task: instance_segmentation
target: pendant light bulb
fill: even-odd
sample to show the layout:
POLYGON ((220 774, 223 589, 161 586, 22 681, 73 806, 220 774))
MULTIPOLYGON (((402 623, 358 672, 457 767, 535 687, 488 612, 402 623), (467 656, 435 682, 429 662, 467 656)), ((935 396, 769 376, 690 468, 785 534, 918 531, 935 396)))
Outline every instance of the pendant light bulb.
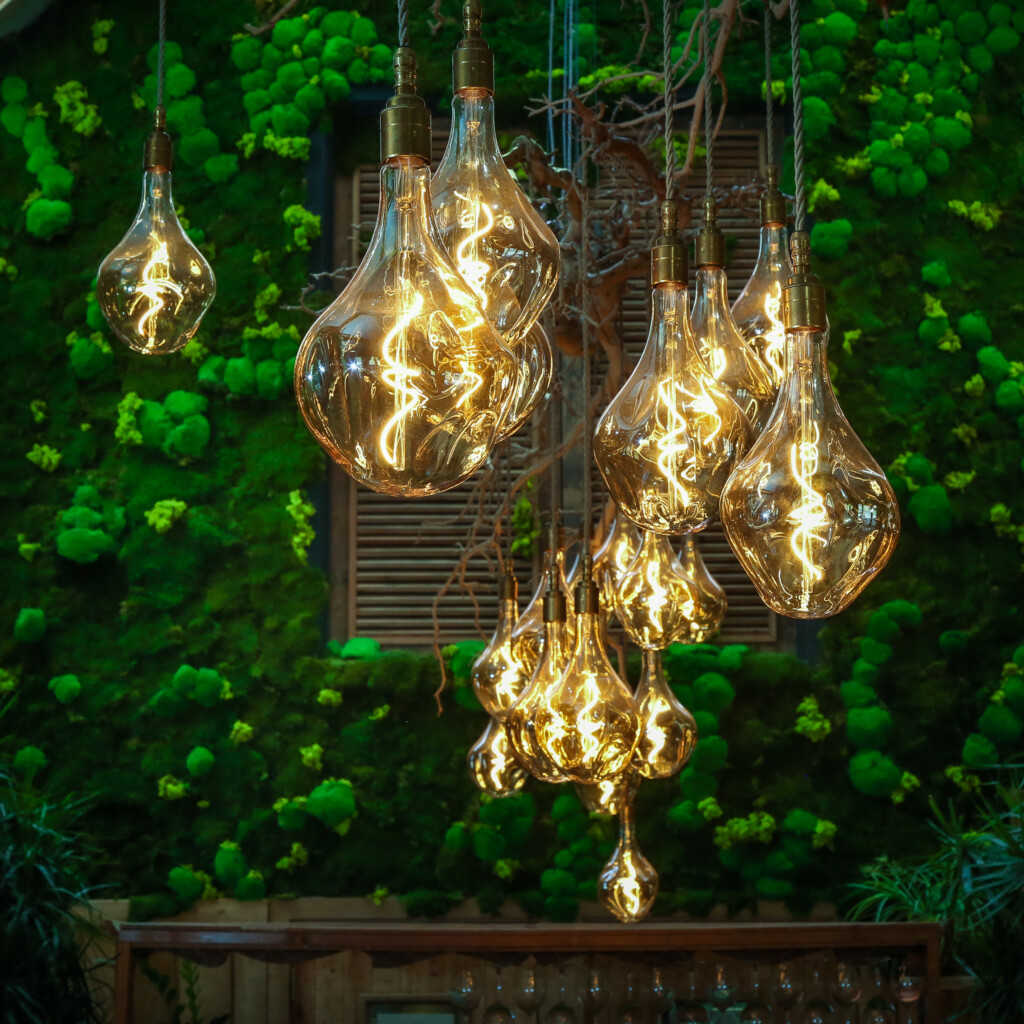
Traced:
POLYGON ((615 594, 619 583, 631 564, 641 546, 641 532, 630 520, 617 511, 612 520, 611 525, 594 559, 593 575, 598 586, 602 610, 610 614, 615 611, 615 594))
POLYGON ((633 806, 627 803, 619 813, 619 839, 612 856, 603 869, 598 881, 598 897, 601 904, 623 923, 637 922, 648 914, 657 895, 659 880, 657 872, 641 851, 636 836, 633 806))
POLYGON ((722 522, 733 551, 767 605, 779 614, 802 619, 830 617, 848 606, 887 563, 899 538, 900 516, 894 493, 883 472, 853 430, 840 409, 828 375, 824 289, 807 268, 809 245, 807 234, 797 231, 793 237, 793 275, 784 292, 784 314, 787 326, 785 380, 768 426, 729 479, 722 500, 722 522))
POLYGON ((717 210, 714 198, 709 195, 704 199, 704 223, 695 240, 696 288, 691 323, 698 350, 708 369, 744 413, 755 438, 763 428, 771 411, 776 392, 776 386, 771 374, 755 350, 740 334, 729 306, 727 277, 724 269, 725 257, 725 237, 717 223, 717 210))
POLYGON ((505 726, 491 717, 484 732, 470 749, 467 756, 467 763, 471 777, 479 790, 493 797, 506 797, 522 789, 527 779, 527 774, 514 756, 505 726))
POLYGON ((719 629, 724 619, 728 606, 726 593, 719 583, 711 576, 700 553, 697 535, 688 535, 682 539, 679 555, 679 560, 685 575, 697 585, 698 597, 692 614, 689 618, 687 634, 679 641, 688 644, 702 643, 712 638, 719 629))
POLYGON ((677 202, 670 200, 662 203, 663 229, 652 251, 652 321, 648 340, 637 367, 605 411, 597 427, 594 443, 595 458, 610 492, 620 509, 640 528, 662 534, 684 534, 704 529, 717 515, 721 490, 736 460, 749 444, 749 427, 744 414, 707 369, 696 348, 688 312, 686 249, 677 232, 677 202))
POLYGON ((180 350, 195 334, 202 319, 215 298, 216 282, 210 265, 183 230, 175 212, 171 189, 172 143, 165 129, 165 108, 157 106, 153 131, 146 142, 141 202, 136 217, 121 241, 105 258, 99 270, 96 287, 97 302, 113 333, 133 351, 146 355, 164 355, 180 350))
POLYGON ((537 666, 545 635, 545 602, 552 572, 556 581, 557 588, 565 600, 568 618, 565 624, 570 651, 576 634, 573 612, 573 595, 566 578, 565 567, 566 554, 562 546, 563 536, 561 528, 553 524, 549 530, 549 543, 546 551, 543 572, 529 604, 517 621, 512 633, 513 655, 523 666, 528 677, 537 666))
POLYGON ((544 332, 532 330, 557 284, 560 256, 557 238, 528 199, 503 161, 495 128, 493 54, 481 35, 481 10, 478 0, 468 0, 463 7, 464 37, 453 52, 453 117, 448 146, 431 183, 432 203, 439 232, 460 273, 479 300, 487 318, 522 364, 515 399, 506 421, 499 428, 499 440, 513 432, 525 421, 543 396, 550 380, 552 353, 544 332))
POLYGON ((314 322, 298 350, 295 367, 295 392, 305 423, 327 453, 359 482, 376 491, 399 497, 426 496, 447 490, 466 480, 485 460, 508 410, 518 373, 517 361, 488 321, 477 298, 456 269, 437 232, 429 197, 430 117, 415 89, 416 60, 407 46, 394 51, 395 92, 381 116, 381 200, 374 233, 360 265, 343 291, 314 322))
POLYGON ((638 721, 632 694, 615 672, 608 658, 603 644, 598 591, 592 580, 589 555, 585 553, 581 581, 575 591, 576 625, 575 647, 562 676, 546 689, 533 716, 537 744, 544 755, 561 774, 574 782, 594 783, 619 775, 628 765, 637 741, 638 721))
POLYGON ((500 722, 504 721, 510 708, 522 691, 527 681, 526 669, 514 652, 512 635, 517 619, 517 585, 510 559, 500 583, 498 623, 488 645, 473 664, 471 678, 474 691, 478 699, 488 713, 500 722))
POLYGON ((576 791, 584 807, 588 812, 610 815, 618 815, 624 806, 631 805, 638 791, 641 777, 631 766, 618 776, 594 784, 576 784, 576 791))
POLYGON ((542 599, 543 632, 537 652, 536 666, 529 683, 509 710, 506 720, 506 729, 515 754, 530 774, 542 781, 557 783, 567 781, 560 770, 553 765, 539 744, 536 731, 536 717, 549 691, 562 677, 572 650, 572 646, 567 629, 567 600, 561 587, 559 568, 556 562, 549 567, 544 584, 544 595, 542 599))
POLYGON ((641 545, 630 567, 622 577, 615 592, 616 613, 629 639, 644 650, 661 650, 687 637, 690 622, 695 615, 700 597, 696 583, 686 575, 668 537, 644 530, 641 545))
POLYGON ((733 317, 742 336, 752 345, 771 374, 776 391, 782 382, 784 373, 785 329, 782 318, 782 293, 792 273, 792 269, 786 235, 786 201, 778 186, 779 167, 771 163, 767 168, 767 186, 761 198, 761 224, 758 256, 753 272, 732 308, 733 317))
POLYGON ((675 697, 666 680, 660 651, 644 650, 643 655, 643 668, 635 696, 640 723, 640 735, 633 761, 636 772, 648 779, 668 778, 677 773, 689 759, 697 742, 697 728, 693 716, 675 697))

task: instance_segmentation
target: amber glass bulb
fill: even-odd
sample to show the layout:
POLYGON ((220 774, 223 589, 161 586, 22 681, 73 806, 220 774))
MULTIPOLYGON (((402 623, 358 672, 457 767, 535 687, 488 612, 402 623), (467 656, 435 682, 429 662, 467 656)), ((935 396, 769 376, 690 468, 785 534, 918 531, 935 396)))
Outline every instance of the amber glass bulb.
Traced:
POLYGON ((830 616, 846 608, 885 565, 896 545, 900 526, 898 505, 887 479, 843 415, 828 376, 824 333, 793 329, 787 333, 785 380, 768 426, 730 478, 722 499, 721 519, 731 547, 766 604, 777 613, 795 618, 814 619, 830 616))
POLYGON ((513 434, 528 420, 546 393, 551 382, 553 367, 553 354, 546 334, 540 323, 535 323, 521 341, 510 346, 518 361, 517 375, 505 422, 499 429, 496 442, 500 442, 513 434))
POLYGON ((712 374, 745 414, 755 438, 764 427, 772 408, 777 388, 770 373, 755 350, 740 334, 729 307, 727 278, 723 267, 708 265, 696 269, 696 290, 692 318, 692 327, 698 350, 712 374))
POLYGON ((652 324, 646 347, 634 372, 609 405, 598 424, 594 444, 595 457, 610 492, 620 509, 640 528, 664 534, 683 534, 703 529, 717 516, 720 492, 735 461, 749 443, 749 428, 744 414, 712 376, 697 351, 689 320, 686 285, 671 282, 655 285, 652 300, 652 324))
POLYGON ((498 621, 490 641, 473 665, 471 679, 477 698, 490 715, 499 721, 504 721, 510 708, 524 688, 528 678, 525 667, 513 651, 512 632, 517 620, 516 583, 510 564, 501 582, 498 621))
POLYGON ((478 299, 461 278, 437 234, 429 201, 429 167, 420 157, 400 156, 385 160, 381 170, 381 198, 377 222, 367 252, 348 285, 315 321, 299 348, 295 366, 295 392, 305 422, 327 453, 358 481, 376 491, 396 496, 425 496, 450 489, 467 479, 484 462, 507 412, 518 374, 518 363, 485 316, 478 299))
POLYGON ((563 676, 571 651, 566 625, 565 599, 557 587, 556 574, 550 574, 544 606, 545 619, 537 663, 529 683, 509 711, 506 720, 506 727, 514 751, 519 760, 534 777, 547 782, 561 782, 566 781, 560 770, 553 765, 539 744, 536 732, 536 717, 549 691, 563 676))
POLYGON ((624 806, 632 803, 639 788, 640 776, 631 766, 618 776, 594 784, 576 784, 576 790, 587 812, 617 815, 624 806))
POLYGON ((544 568, 537 587, 528 605, 519 618, 513 630, 513 653, 529 676, 537 665, 544 635, 544 602, 553 565, 557 575, 558 588, 565 598, 568 618, 566 628, 570 650, 575 637, 572 592, 567 582, 565 572, 565 551, 559 546, 553 550, 549 548, 545 554, 544 568))
POLYGON ((673 549, 669 537, 644 530, 640 548, 616 589, 616 613, 630 640, 644 649, 660 650, 687 636, 689 622, 696 612, 699 595, 695 582, 687 576, 673 549))
POLYGON ((119 339, 136 352, 147 355, 163 355, 179 350, 193 337, 216 292, 215 276, 207 261, 184 232, 175 212, 171 191, 171 171, 165 167, 148 167, 144 170, 141 203, 135 219, 123 238, 104 260, 99 270, 96 287, 97 302, 112 330, 119 339))
POLYGON ((612 856, 603 869, 598 881, 598 900, 619 920, 625 923, 638 921, 644 918, 650 910, 657 895, 659 881, 657 872, 641 851, 637 840, 632 804, 627 804, 619 811, 619 839, 612 856))
POLYGON ((470 749, 467 756, 467 762, 470 774, 477 787, 483 792, 495 797, 503 797, 515 793, 525 785, 527 774, 514 756, 505 725, 490 717, 486 729, 470 749))
POLYGON ((697 535, 688 535, 682 539, 679 555, 679 560, 686 576, 697 585, 698 597, 692 613, 688 618, 687 633, 679 642, 693 644, 701 643, 713 637, 720 627, 727 611, 727 600, 726 593, 719 583, 711 576, 701 555, 697 535))
POLYGON ((563 675, 545 690, 534 715, 536 739, 542 753, 560 773, 575 782, 592 783, 618 775, 628 765, 637 741, 638 720, 632 694, 616 673, 608 659, 603 643, 596 584, 591 583, 589 566, 584 569, 582 581, 575 593, 577 611, 575 645, 563 675))
POLYGON ((693 716, 675 697, 665 678, 661 651, 645 650, 643 656, 643 669, 635 696, 640 724, 640 735, 632 763, 636 771, 645 778, 652 779, 668 778, 680 770, 687 762, 697 741, 697 729, 693 716))
POLYGON ((619 583, 635 557, 641 543, 641 533, 635 525, 623 515, 617 512, 612 520, 610 528, 595 556, 593 569, 594 579, 598 586, 602 610, 610 612, 615 610, 615 594, 619 583))
POLYGON ((753 272, 732 308, 733 317, 742 336, 752 345, 771 375, 776 390, 781 383, 784 375, 785 345, 785 329, 782 318, 782 291, 792 273, 784 223, 769 223, 761 226, 759 252, 753 272))

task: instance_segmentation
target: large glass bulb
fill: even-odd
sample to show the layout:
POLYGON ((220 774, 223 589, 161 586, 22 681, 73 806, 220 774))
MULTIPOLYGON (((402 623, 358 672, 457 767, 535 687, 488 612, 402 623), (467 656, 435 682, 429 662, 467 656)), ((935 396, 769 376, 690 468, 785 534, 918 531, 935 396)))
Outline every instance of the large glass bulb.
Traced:
POLYGON ((556 528, 545 557, 543 572, 529 604, 520 616, 512 632, 513 654, 523 666, 529 676, 537 665, 544 637, 544 603, 551 573, 554 568, 558 589, 565 598, 568 617, 566 627, 570 650, 575 637, 575 624, 573 620, 573 596, 565 575, 565 552, 561 545, 561 531, 556 528))
POLYGON ((583 571, 583 579, 575 591, 576 615, 576 635, 574 648, 563 675, 545 690, 533 717, 537 743, 543 754, 560 773, 575 782, 594 783, 620 774, 629 762, 637 741, 638 722, 633 696, 610 664, 602 640, 597 586, 591 581, 589 564, 583 571))
POLYGON ((615 593, 616 613, 629 639, 643 649, 660 650, 686 637, 689 623, 696 613, 699 595, 695 582, 686 575, 668 537, 644 530, 640 548, 629 568, 621 579, 615 593))
POLYGON ((732 308, 733 317, 742 336, 752 345, 771 374, 776 390, 782 382, 784 371, 785 330, 782 318, 782 291, 792 273, 785 228, 786 211, 784 198, 777 187, 778 168, 769 164, 767 187, 761 201, 761 225, 758 257, 753 272, 732 308))
POLYGON ((556 783, 566 781, 560 770, 554 766, 540 746, 536 732, 536 717, 549 691, 562 677, 572 649, 566 626, 566 601, 558 583, 557 569, 548 573, 546 591, 542 606, 543 632, 536 666, 529 683, 509 711, 506 720, 506 728, 514 751, 520 761, 533 776, 543 781, 556 783))
POLYGON ((691 644, 702 643, 714 636, 720 627, 727 611, 727 598, 724 589, 711 575, 700 553, 697 535, 688 535, 682 539, 679 555, 679 560, 685 575, 697 585, 698 597, 687 624, 687 633, 679 642, 691 644))
POLYGON ((755 350, 740 334, 729 307, 727 276, 723 267, 725 250, 724 237, 716 224, 714 198, 705 199, 705 222, 696 242, 698 254, 695 297, 691 320, 698 351, 712 374, 745 414, 755 437, 763 428, 771 411, 777 386, 755 350))
POLYGON ((546 334, 540 323, 536 323, 529 329, 523 341, 510 345, 518 361, 518 370, 513 392, 504 424, 498 429, 497 442, 504 440, 516 432, 529 418, 547 391, 551 381, 554 363, 553 354, 546 334))
POLYGON ((527 779, 527 774, 514 756, 505 725, 490 717, 486 729, 470 749, 467 756, 467 763, 472 780, 481 791, 495 797, 508 796, 522 789, 527 779))
POLYGON ((609 529, 594 559, 593 574, 599 589, 601 608, 607 612, 612 612, 615 607, 615 593, 620 581, 635 557, 641 543, 641 533, 633 523, 623 515, 616 512, 609 529))
POLYGON ((641 851, 637 840, 632 803, 620 809, 619 818, 620 829, 618 842, 612 856, 603 869, 598 881, 598 900, 621 922, 635 922, 644 918, 650 910, 657 895, 659 881, 657 872, 641 851))
POLYGON ((171 143, 163 128, 163 109, 158 107, 156 127, 147 143, 140 208, 126 234, 100 265, 95 292, 99 306, 114 334, 132 350, 145 355, 163 355, 179 350, 194 336, 204 315, 215 297, 216 281, 210 265, 183 230, 175 212, 171 189, 171 143))
POLYGON ((680 770, 689 759, 697 740, 697 729, 693 716, 675 697, 665 678, 661 651, 645 650, 643 656, 643 669, 635 696, 640 724, 640 733, 632 764, 638 773, 648 779, 668 778, 680 770))
POLYGON ((618 776, 591 784, 576 784, 576 791, 587 812, 617 815, 624 806, 632 803, 638 791, 641 775, 630 766, 618 776))
POLYGON ((490 715, 499 721, 504 721, 510 708, 524 688, 528 678, 525 667, 513 651, 512 633, 518 617, 516 598, 516 582, 509 563, 500 585, 498 622, 489 643, 473 665, 471 679, 477 698, 490 715))
POLYGON ((833 615, 848 606, 888 561, 899 537, 899 510, 891 486, 842 413, 828 377, 824 330, 791 329, 787 330, 785 380, 768 426, 730 478, 722 499, 722 522, 731 547, 765 603, 777 613, 796 618, 815 619, 833 615))
MULTIPOLYGON (((652 322, 647 344, 636 368, 605 411, 597 427, 594 445, 595 458, 610 492, 620 509, 639 527, 663 534, 682 534, 704 529, 717 515, 721 490, 737 457, 749 444, 749 428, 744 414, 707 369, 696 348, 690 326, 685 273, 675 273, 676 279, 655 283, 652 294, 652 322)), ((672 231, 660 237, 677 238, 674 228, 675 203, 664 204, 672 207, 672 231)), ((655 246, 655 251, 674 246, 673 242, 655 246)))

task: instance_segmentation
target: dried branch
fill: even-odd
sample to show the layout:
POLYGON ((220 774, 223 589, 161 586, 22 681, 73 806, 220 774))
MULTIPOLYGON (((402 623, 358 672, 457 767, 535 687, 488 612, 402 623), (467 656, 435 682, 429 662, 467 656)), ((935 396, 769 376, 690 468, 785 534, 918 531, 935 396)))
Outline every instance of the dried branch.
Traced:
POLYGON ((257 27, 247 23, 243 26, 245 30, 255 37, 271 30, 277 22, 283 18, 287 13, 297 5, 298 0, 287 0, 283 7, 266 22, 262 25, 257 27))

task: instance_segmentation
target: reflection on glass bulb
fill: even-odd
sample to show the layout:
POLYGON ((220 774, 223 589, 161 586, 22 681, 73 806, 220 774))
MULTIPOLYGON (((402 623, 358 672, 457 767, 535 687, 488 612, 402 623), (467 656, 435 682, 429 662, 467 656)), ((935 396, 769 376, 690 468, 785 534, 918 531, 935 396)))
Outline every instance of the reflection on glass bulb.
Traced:
POLYGON ((499 429, 497 437, 498 443, 514 434, 528 419, 546 393, 551 381, 553 369, 553 354, 546 334, 540 323, 535 323, 529 330, 523 340, 511 346, 518 363, 517 376, 504 423, 499 429))
POLYGON ((640 724, 640 733, 632 764, 643 777, 650 779, 669 778, 683 767, 691 755, 697 740, 697 729, 693 716, 677 699, 669 687, 664 674, 661 651, 645 650, 643 656, 643 669, 635 696, 640 724))
POLYGON ((552 542, 555 546, 546 551, 543 571, 536 589, 529 604, 520 616, 513 630, 512 637, 514 656, 523 666, 528 677, 532 673, 537 664, 544 637, 544 603, 553 564, 557 574, 557 587, 566 600, 567 614, 566 630, 570 650, 575 637, 575 624, 573 620, 573 607, 572 592, 565 577, 565 552, 561 547, 560 531, 557 540, 552 542))
POLYGON ((650 910, 657 895, 659 879, 656 871, 641 851, 637 841, 632 804, 627 804, 621 810, 619 816, 620 829, 618 843, 611 858, 605 866, 598 880, 598 900, 621 922, 636 922, 645 917, 650 910))
POLYGON ((615 593, 617 615, 631 641, 645 649, 660 650, 687 636, 689 622, 696 616, 700 596, 695 582, 687 576, 671 545, 669 537, 643 530, 641 546, 629 568, 621 579, 615 593))
POLYGON ((512 631, 517 620, 516 583, 509 563, 500 585, 498 622, 490 641, 473 665, 471 677, 474 690, 478 699, 488 713, 499 721, 504 721, 510 708, 524 688, 528 678, 525 667, 518 659, 513 650, 512 631))
POLYGON ((638 721, 632 695, 611 666, 602 642, 598 595, 587 565, 575 593, 576 615, 575 647, 562 677, 546 689, 533 715, 537 744, 544 755, 560 773, 575 782, 593 783, 618 775, 627 767, 637 741, 638 721))
POLYGON ((539 744, 536 732, 536 717, 550 688, 556 685, 563 675, 571 650, 566 625, 566 602, 564 593, 559 589, 559 573, 557 565, 548 572, 545 594, 542 600, 543 633, 538 652, 536 665, 529 683, 509 711, 506 720, 506 728, 515 754, 531 775, 543 781, 556 783, 566 781, 560 770, 553 765, 539 744))
POLYGON ((594 559, 593 573, 595 581, 598 585, 602 610, 611 613, 615 608, 615 594, 619 583, 631 564, 641 544, 641 533, 633 523, 624 516, 616 512, 609 530, 594 559))
POLYGON ((619 776, 591 784, 577 784, 576 790, 587 812, 617 815, 624 806, 632 803, 639 788, 640 775, 630 767, 619 776))
POLYGON ((786 378, 768 426, 730 478, 722 498, 722 522, 733 551, 767 605, 781 615, 807 619, 828 617, 846 608, 888 562, 899 536, 899 511, 891 485, 843 415, 828 378, 824 333, 792 330, 787 334, 786 378))
POLYGON ((698 596, 693 613, 688 620, 686 637, 680 638, 680 642, 692 644, 702 643, 714 636, 722 624, 727 608, 727 600, 725 591, 709 572, 700 553, 697 535, 688 535, 683 538, 680 548, 679 559, 685 575, 696 584, 698 596))
POLYGON ((749 428, 743 413, 713 377, 697 352, 689 321, 686 285, 669 281, 653 287, 651 332, 639 363, 619 393, 612 400, 598 424, 594 444, 595 457, 610 492, 620 509, 641 528, 663 534, 682 534, 704 529, 718 513, 719 496, 734 462, 749 443, 749 428))
POLYGON ((487 728, 470 749, 467 756, 467 762, 470 774, 478 789, 494 797, 504 797, 519 791, 525 785, 527 774, 514 756, 505 726, 493 718, 489 718, 487 728))
POLYGON ((96 292, 98 304, 113 332, 134 351, 148 355, 166 354, 179 350, 193 337, 205 313, 213 301, 216 288, 214 274, 207 261, 184 232, 175 212, 171 192, 171 173, 168 167, 148 167, 144 170, 142 200, 136 218, 122 239, 103 261, 98 274, 96 292))

